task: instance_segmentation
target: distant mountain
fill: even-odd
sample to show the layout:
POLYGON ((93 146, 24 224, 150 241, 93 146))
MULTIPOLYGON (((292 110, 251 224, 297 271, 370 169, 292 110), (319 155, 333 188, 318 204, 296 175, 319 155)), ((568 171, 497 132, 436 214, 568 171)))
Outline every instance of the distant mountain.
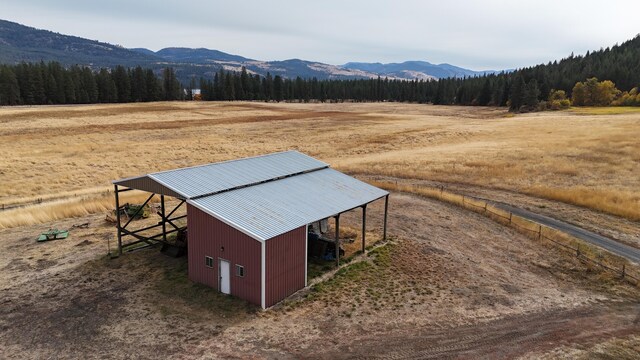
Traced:
POLYGON ((243 66, 251 73, 265 75, 269 72, 272 76, 279 75, 286 78, 293 78, 297 77, 306 78, 316 78, 321 80, 328 79, 346 79, 377 78, 378 74, 356 69, 345 69, 341 67, 327 64, 296 59, 290 59, 282 61, 259 61, 255 60, 240 62, 216 61, 218 64, 222 65, 225 70, 234 71, 240 71, 243 66))
POLYGON ((339 66, 298 59, 292 59, 280 61, 260 61, 211 49, 199 48, 170 47, 155 52, 145 48, 126 49, 120 46, 39 29, 0 19, 0 63, 9 63, 49 61, 56 61, 66 65, 84 65, 96 69, 103 67, 111 68, 120 65, 128 67, 142 66, 153 69, 157 73, 167 66, 173 67, 179 80, 186 84, 192 78, 211 78, 218 70, 240 71, 244 66, 249 73, 263 75, 270 74, 290 78, 294 77, 325 79, 351 79, 384 77, 392 79, 419 79, 428 80, 446 77, 458 77, 479 75, 495 71, 474 71, 446 64, 436 65, 421 61, 411 61, 398 64, 363 63, 349 63, 339 66))
POLYGON ((233 55, 216 50, 212 50, 204 48, 198 48, 196 49, 180 47, 173 47, 169 48, 164 48, 154 54, 171 62, 184 63, 182 62, 191 63, 206 64, 217 61, 225 61, 242 62, 251 61, 253 60, 237 55, 233 55))
POLYGON ((64 35, 45 30, 41 30, 0 19, 0 63, 6 63, 52 61, 57 61, 64 64, 77 64, 99 66, 130 65, 147 65, 158 61, 159 57, 134 51, 115 45, 73 36, 64 35))
POLYGON ((300 78, 339 79, 374 78, 379 74, 355 69, 345 69, 338 66, 298 59, 292 59, 280 61, 263 61, 246 58, 238 55, 234 55, 219 51, 202 48, 197 49, 176 47, 162 49, 156 52, 144 48, 130 49, 145 54, 152 54, 161 58, 170 63, 179 64, 189 64, 199 66, 208 66, 229 71, 240 71, 244 66, 250 74, 259 74, 265 76, 268 72, 273 76, 278 75, 288 78, 302 77, 300 78))
POLYGON ((145 48, 132 48, 128 50, 130 50, 141 53, 147 55, 154 56, 154 57, 156 56, 155 52, 149 49, 145 48))
POLYGON ((378 63, 371 63, 351 62, 343 65, 342 68, 357 69, 369 72, 376 73, 386 76, 400 78, 443 78, 454 77, 459 78, 464 77, 481 76, 487 74, 491 74, 500 72, 495 70, 475 71, 447 64, 434 64, 423 61, 408 61, 401 63, 390 63, 386 64, 378 63))

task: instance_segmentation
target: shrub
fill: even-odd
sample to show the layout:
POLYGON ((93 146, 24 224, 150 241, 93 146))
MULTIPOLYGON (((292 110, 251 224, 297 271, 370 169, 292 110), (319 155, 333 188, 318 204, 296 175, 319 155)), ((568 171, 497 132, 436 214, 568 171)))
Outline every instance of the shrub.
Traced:
POLYGON ((612 102, 612 105, 617 106, 640 106, 640 98, 639 89, 636 87, 627 92, 624 92, 620 97, 612 102))

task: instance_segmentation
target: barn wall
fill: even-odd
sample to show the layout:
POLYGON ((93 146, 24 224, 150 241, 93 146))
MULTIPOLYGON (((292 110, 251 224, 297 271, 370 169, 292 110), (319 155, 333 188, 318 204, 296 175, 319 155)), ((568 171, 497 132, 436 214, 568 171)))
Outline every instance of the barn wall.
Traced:
POLYGON ((265 296, 266 308, 273 305, 305 286, 306 248, 306 226, 304 226, 273 238, 266 241, 266 277, 265 281, 266 285, 265 296))
POLYGON ((256 240, 191 205, 187 203, 188 235, 188 275, 191 280, 218 289, 218 264, 219 258, 230 261, 231 278, 230 285, 231 294, 255 304, 261 305, 261 260, 262 244, 256 240), (236 274, 236 264, 244 266, 245 276, 240 278, 236 274), (210 268, 206 266, 205 255, 214 258, 214 267, 210 268), (220 247, 224 247, 223 252, 220 247))

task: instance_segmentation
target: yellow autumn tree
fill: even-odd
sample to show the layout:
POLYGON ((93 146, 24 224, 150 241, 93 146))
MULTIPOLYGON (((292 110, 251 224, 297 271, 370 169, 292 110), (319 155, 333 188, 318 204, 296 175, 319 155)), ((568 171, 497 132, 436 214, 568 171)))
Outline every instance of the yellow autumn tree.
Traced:
POLYGON ((587 89, 584 83, 582 82, 577 82, 573 88, 572 91, 572 104, 575 106, 587 106, 588 98, 589 98, 587 94, 587 89))
POLYGON ((616 88, 614 83, 610 80, 600 81, 594 77, 588 79, 584 82, 580 82, 576 83, 572 91, 572 102, 574 106, 607 106, 611 105, 613 101, 621 92, 616 88))

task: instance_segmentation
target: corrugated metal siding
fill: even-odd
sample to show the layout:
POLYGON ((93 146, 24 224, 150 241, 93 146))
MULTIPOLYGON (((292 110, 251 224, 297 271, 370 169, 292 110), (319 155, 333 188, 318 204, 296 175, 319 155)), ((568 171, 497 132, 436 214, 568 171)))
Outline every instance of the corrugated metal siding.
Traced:
POLYGON ((161 183, 188 198, 225 190, 299 173, 327 167, 327 164, 296 151, 278 153, 211 164, 150 174, 149 177, 161 183))
POLYGON ((266 286, 265 297, 266 307, 272 306, 305 286, 305 256, 306 226, 304 226, 278 236, 266 242, 266 277, 265 282, 266 286))
POLYGON ((332 169, 328 168, 312 172, 197 199, 189 200, 190 202, 248 234, 263 241, 305 225, 365 204, 388 194, 387 192, 332 169))
POLYGON ((261 243, 192 206, 187 204, 188 224, 188 275, 191 280, 218 289, 218 264, 219 258, 230 261, 231 279, 230 283, 231 294, 260 306, 261 302, 261 243), (236 276, 236 263, 245 267, 245 277, 236 276), (214 268, 208 268, 205 263, 205 256, 211 256, 214 260, 214 268), (220 251, 223 245, 225 251, 220 251))

